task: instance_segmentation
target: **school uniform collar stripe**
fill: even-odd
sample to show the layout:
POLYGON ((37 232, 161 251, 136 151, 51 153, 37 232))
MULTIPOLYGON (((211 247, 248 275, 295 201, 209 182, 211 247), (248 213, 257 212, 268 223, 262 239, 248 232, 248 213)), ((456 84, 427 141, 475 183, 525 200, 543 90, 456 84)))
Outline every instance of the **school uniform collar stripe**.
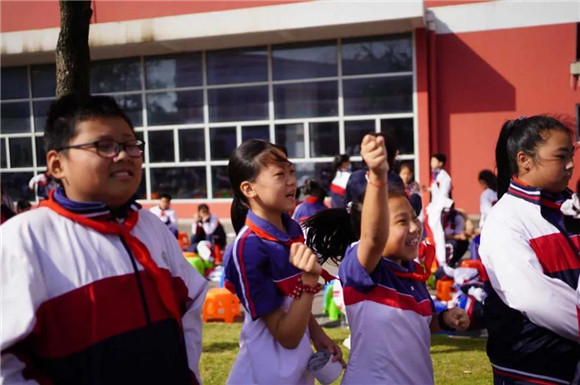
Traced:
POLYGON ((549 193, 538 187, 533 187, 528 185, 515 177, 512 177, 507 193, 518 198, 520 198, 532 203, 556 210, 559 210, 563 201, 568 198, 571 193, 568 189, 560 193, 556 194, 549 193))
POLYGON ((539 204, 540 202, 540 197, 538 196, 536 197, 532 195, 529 195, 516 189, 512 189, 510 186, 507 193, 513 196, 524 200, 534 204, 539 204))
POLYGON ((52 192, 51 192, 53 199, 62 207, 68 211, 80 216, 97 220, 109 220, 115 218, 126 218, 131 213, 140 210, 142 206, 132 198, 125 204, 116 210, 113 210, 103 202, 79 202, 71 200, 67 197, 62 187, 60 187, 52 192))
POLYGON ((541 192, 540 188, 537 188, 521 184, 516 182, 517 181, 512 180, 509 187, 522 193, 529 195, 536 196, 540 196, 541 192))

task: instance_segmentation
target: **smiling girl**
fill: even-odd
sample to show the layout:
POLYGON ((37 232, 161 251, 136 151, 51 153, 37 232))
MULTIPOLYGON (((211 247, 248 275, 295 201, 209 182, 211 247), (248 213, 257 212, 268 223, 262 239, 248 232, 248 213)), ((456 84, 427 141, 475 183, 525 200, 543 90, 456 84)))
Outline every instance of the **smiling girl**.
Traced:
POLYGON ((287 157, 285 148, 260 140, 253 139, 245 142, 235 149, 229 159, 228 172, 234 194, 231 211, 232 222, 238 237, 226 251, 224 261, 226 287, 237 294, 247 311, 240 337, 240 349, 228 379, 227 384, 314 384, 314 378, 307 368, 309 358, 312 354, 311 341, 317 350, 327 350, 334 356, 333 361, 341 361, 342 354, 340 348, 326 335, 311 313, 314 294, 322 289, 318 282, 321 275, 328 278, 310 249, 305 247, 301 227, 286 214, 294 209, 297 184, 294 167, 287 157))
POLYGON ((433 318, 433 303, 424 283, 431 273, 425 267, 428 263, 420 264, 414 261, 420 255, 422 226, 403 188, 388 186, 386 154, 383 138, 366 135, 361 146, 364 161, 369 167, 368 182, 362 206, 358 203, 349 203, 348 210, 334 209, 324 211, 312 217, 303 224, 307 229, 307 244, 324 259, 329 258, 340 263, 339 275, 344 291, 344 299, 351 332, 351 347, 350 358, 341 384, 433 384, 433 371, 429 352, 430 342, 430 332, 455 328, 464 330, 470 325, 466 312, 457 308, 449 309, 433 318))

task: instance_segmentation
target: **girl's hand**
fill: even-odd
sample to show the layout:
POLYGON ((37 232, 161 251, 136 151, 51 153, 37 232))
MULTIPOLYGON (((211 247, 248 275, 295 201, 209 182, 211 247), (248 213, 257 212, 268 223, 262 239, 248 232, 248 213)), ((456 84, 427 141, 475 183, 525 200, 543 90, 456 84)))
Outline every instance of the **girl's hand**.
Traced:
POLYGON ((384 141, 384 137, 371 135, 370 134, 364 136, 361 143, 361 155, 369 169, 373 173, 379 176, 382 175, 386 175, 389 170, 389 166, 387 162, 387 153, 384 141))
POLYGON ((333 356, 332 361, 333 362, 339 361, 344 369, 346 368, 346 364, 343 359, 342 351, 340 347, 322 331, 316 335, 311 335, 312 342, 316 350, 317 351, 326 350, 333 356))
POLYGON ((467 329, 471 323, 467 314, 462 308, 454 307, 445 312, 443 320, 447 326, 463 331, 467 329))
POLYGON ((301 243, 293 243, 290 248, 290 263, 294 266, 303 271, 302 279, 304 284, 312 286, 317 284, 322 269, 315 254, 305 245, 301 243))

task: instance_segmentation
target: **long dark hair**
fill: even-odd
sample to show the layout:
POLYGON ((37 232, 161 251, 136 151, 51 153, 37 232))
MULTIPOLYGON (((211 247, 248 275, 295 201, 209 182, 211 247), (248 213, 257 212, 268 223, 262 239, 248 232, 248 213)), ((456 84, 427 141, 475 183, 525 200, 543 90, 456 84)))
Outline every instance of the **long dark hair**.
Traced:
POLYGON ((318 202, 323 202, 327 195, 325 190, 322 185, 312 178, 308 178, 304 183, 302 187, 302 192, 306 195, 316 197, 318 202))
POLYGON ((478 176, 478 180, 482 180, 486 182, 487 186, 492 190, 497 192, 497 177, 491 170, 485 169, 481 171, 480 172, 478 176))
POLYGON ((534 159, 537 154, 537 149, 545 140, 545 133, 552 130, 559 130, 572 135, 571 130, 563 123, 557 119, 546 115, 538 115, 529 117, 523 117, 513 120, 509 120, 502 126, 496 147, 496 161, 498 173, 498 198, 500 198, 507 192, 511 176, 518 173, 517 162, 517 154, 521 151, 534 159))
MULTIPOLYGON (((316 253, 321 264, 329 260, 337 264, 341 262, 348 246, 352 243, 360 239, 361 218, 362 208, 362 202, 349 202, 346 208, 339 208, 323 210, 307 219, 301 226, 305 229, 306 237, 305 244, 316 253)), ((402 197, 408 198, 404 190, 398 184, 393 185, 389 185, 389 198, 402 197)))
POLYGON ((336 175, 342 164, 349 161, 351 157, 347 154, 341 154, 335 156, 331 167, 330 179, 328 179, 332 182, 336 176, 336 175))
POLYGON ((240 189, 241 183, 245 181, 254 182, 262 168, 272 164, 288 164, 287 153, 285 148, 260 139, 251 139, 244 142, 234 150, 230 156, 228 166, 228 173, 233 192, 233 199, 231 207, 231 216, 232 224, 236 233, 244 226, 249 206, 249 202, 240 189))

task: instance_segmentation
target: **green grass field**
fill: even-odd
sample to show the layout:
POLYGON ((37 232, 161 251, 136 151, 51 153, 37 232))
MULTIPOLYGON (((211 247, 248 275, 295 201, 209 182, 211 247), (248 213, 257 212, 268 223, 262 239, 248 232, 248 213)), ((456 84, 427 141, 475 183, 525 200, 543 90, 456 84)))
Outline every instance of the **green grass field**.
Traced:
MULTIPOLYGON (((446 335, 432 335, 432 341, 431 354, 434 368, 436 384, 455 385, 463 384, 468 385, 491 384, 492 380, 491 368, 485 352, 486 339, 482 338, 451 338, 446 335)), ((201 374, 204 385, 221 385, 225 383, 231 367, 235 359, 238 349, 238 339, 242 324, 206 323, 203 329, 203 349, 200 366, 201 374)), ((348 336, 349 330, 340 328, 325 329, 326 333, 339 344, 348 336)), ((346 357, 348 360, 348 349, 341 346, 346 357)), ((334 384, 341 383, 339 378, 334 384)))

